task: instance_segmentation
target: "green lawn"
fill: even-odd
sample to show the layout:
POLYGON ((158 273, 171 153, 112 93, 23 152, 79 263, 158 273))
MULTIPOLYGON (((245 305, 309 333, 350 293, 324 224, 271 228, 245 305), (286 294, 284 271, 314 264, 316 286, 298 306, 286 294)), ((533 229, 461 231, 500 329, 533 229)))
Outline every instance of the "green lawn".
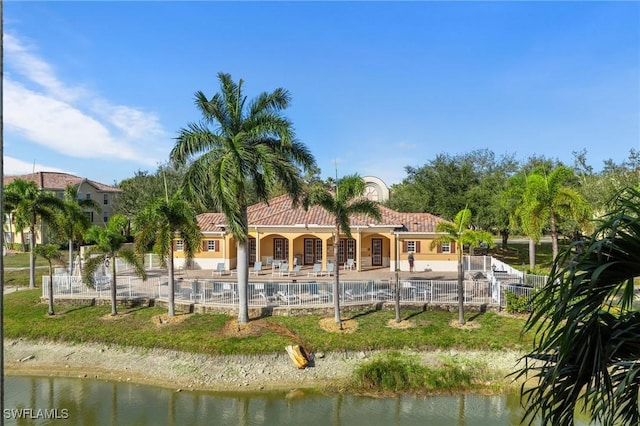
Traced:
POLYGON ((450 327, 449 322, 458 318, 456 312, 403 310, 402 315, 415 323, 415 328, 399 329, 387 327, 387 322, 396 316, 393 310, 370 310, 351 315, 359 325, 355 333, 345 334, 324 331, 319 325, 320 317, 316 315, 297 317, 269 317, 261 319, 256 335, 240 337, 230 337, 223 332, 224 325, 234 318, 226 315, 206 314, 194 314, 178 323, 160 326, 152 318, 166 312, 165 308, 155 307, 121 309, 117 318, 109 317, 110 306, 57 307, 55 317, 48 317, 46 304, 40 302, 41 289, 19 291, 5 295, 4 318, 5 338, 41 339, 74 343, 89 342, 151 348, 163 348, 210 354, 250 354, 279 352, 287 344, 300 343, 311 351, 351 351, 385 349, 420 348, 426 349, 447 348, 482 350, 524 349, 530 347, 530 337, 520 335, 524 319, 505 316, 490 312, 482 314, 468 313, 467 318, 480 327, 465 329, 450 327))

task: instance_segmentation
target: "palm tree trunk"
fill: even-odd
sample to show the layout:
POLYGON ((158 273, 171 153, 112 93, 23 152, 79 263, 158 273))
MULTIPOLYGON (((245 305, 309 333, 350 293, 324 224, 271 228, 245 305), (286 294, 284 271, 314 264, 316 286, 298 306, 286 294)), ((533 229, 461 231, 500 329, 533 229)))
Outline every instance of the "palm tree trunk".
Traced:
POLYGON ((49 294, 48 307, 48 314, 50 315, 54 315, 54 302, 53 287, 54 289, 53 282, 53 273, 51 265, 49 268, 49 277, 48 290, 49 294))
POLYGON ((559 250, 558 247, 558 234, 555 219, 555 215, 553 210, 551 208, 549 226, 550 224, 550 231, 552 246, 552 259, 555 260, 558 255, 559 250))
POLYGON ((462 256, 463 248, 462 244, 457 244, 458 254, 458 304, 459 322, 461 325, 465 324, 464 311, 464 280, 462 256))
POLYGON ((29 261, 30 259, 29 282, 29 288, 31 289, 35 288, 35 227, 31 225, 30 230, 30 240, 29 242, 30 254, 29 261))
POLYGON ((535 245, 536 245, 535 241, 531 238, 529 240, 529 268, 532 272, 535 268, 535 259, 536 249, 535 245))
POLYGON ((172 246, 169 250, 168 269, 168 316, 172 318, 175 314, 175 283, 174 272, 173 251, 172 246))
POLYGON ((342 329, 342 325, 340 313, 340 302, 339 279, 339 270, 340 270, 338 262, 339 242, 340 229, 339 224, 336 228, 336 233, 334 239, 333 251, 334 259, 334 281, 333 286, 334 308, 334 319, 337 325, 338 324, 340 329, 342 329))
POLYGON ((69 246, 68 250, 69 264, 69 276, 73 275, 74 265, 74 257, 73 244, 73 240, 71 237, 68 241, 69 246))
POLYGON ((238 241, 237 246, 238 257, 237 258, 237 271, 238 279, 237 283, 238 287, 239 307, 238 324, 247 324, 249 320, 248 315, 248 299, 247 295, 248 291, 248 246, 247 242, 242 242, 238 241))
POLYGON ((116 268, 116 255, 110 257, 111 263, 111 298, 112 306, 111 315, 114 316, 118 314, 117 309, 117 291, 116 268))

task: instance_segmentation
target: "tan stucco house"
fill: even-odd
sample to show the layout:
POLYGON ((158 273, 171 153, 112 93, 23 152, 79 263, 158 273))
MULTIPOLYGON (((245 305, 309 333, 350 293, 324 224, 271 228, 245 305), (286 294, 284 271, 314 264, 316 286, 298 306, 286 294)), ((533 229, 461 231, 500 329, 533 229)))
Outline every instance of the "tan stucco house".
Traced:
MULTIPOLYGON (((85 211, 94 225, 102 225, 106 224, 113 213, 113 207, 116 196, 123 191, 115 187, 103 184, 86 178, 80 177, 65 173, 55 172, 44 172, 44 171, 24 175, 4 176, 3 183, 5 186, 16 179, 21 179, 35 182, 39 189, 53 192, 62 199, 67 186, 76 186, 78 190, 78 198, 91 199, 100 204, 101 209, 100 213, 91 209, 85 211)), ((20 242, 21 234, 20 230, 15 230, 6 222, 4 228, 5 238, 5 242, 9 243, 20 242)), ((36 232, 36 243, 47 242, 43 241, 44 229, 44 225, 41 223, 36 232)), ((25 243, 27 243, 28 232, 24 232, 25 243)))
MULTIPOLYGON (((352 240, 341 234, 337 264, 342 268, 349 258, 354 260, 356 271, 375 268, 395 271, 397 261, 402 271, 409 271, 407 256, 410 251, 414 253, 416 271, 432 270, 443 271, 456 271, 456 257, 454 244, 440 244, 431 249, 431 242, 440 235, 435 230, 436 224, 445 219, 426 213, 401 213, 380 205, 382 219, 379 223, 365 216, 355 216, 351 218, 352 240)), ((248 207, 248 217, 250 234, 249 247, 249 266, 260 260, 264 266, 275 260, 288 261, 290 265, 312 265, 319 262, 326 271, 328 260, 333 259, 333 234, 335 230, 333 217, 318 205, 305 210, 301 207, 294 208, 287 194, 265 202, 248 207)), ((197 216, 198 223, 203 235, 201 251, 197 253, 190 268, 213 269, 220 263, 224 263, 226 270, 236 269, 237 259, 236 241, 227 230, 225 216, 221 213, 204 213, 197 216)), ((177 267, 184 267, 183 240, 176 240, 174 244, 174 259, 177 267)))

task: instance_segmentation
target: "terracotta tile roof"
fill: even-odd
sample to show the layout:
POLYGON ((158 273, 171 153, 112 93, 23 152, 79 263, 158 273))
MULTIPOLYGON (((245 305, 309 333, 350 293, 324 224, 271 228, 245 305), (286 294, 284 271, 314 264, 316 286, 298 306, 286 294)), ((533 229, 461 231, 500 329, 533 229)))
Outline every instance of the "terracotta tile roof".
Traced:
MULTIPOLYGON (((284 226, 307 225, 334 226, 334 218, 320 206, 312 206, 306 211, 301 207, 293 208, 291 200, 286 194, 270 200, 269 204, 261 203, 250 206, 248 210, 248 219, 250 226, 284 226)), ((351 217, 351 226, 366 226, 371 224, 394 227, 402 227, 407 232, 435 232, 435 225, 444 219, 428 213, 405 213, 397 212, 384 206, 380 206, 382 220, 378 223, 372 218, 359 215, 351 217)), ((221 227, 226 223, 226 219, 222 213, 204 213, 197 216, 199 226, 203 232, 211 232, 222 231, 221 227)))
POLYGON ((37 172, 24 175, 5 176, 3 180, 3 184, 6 185, 16 179, 21 179, 35 182, 38 186, 39 189, 54 190, 63 190, 70 185, 77 185, 84 181, 90 184, 100 191, 109 192, 123 192, 118 188, 84 178, 65 173, 53 172, 37 172))

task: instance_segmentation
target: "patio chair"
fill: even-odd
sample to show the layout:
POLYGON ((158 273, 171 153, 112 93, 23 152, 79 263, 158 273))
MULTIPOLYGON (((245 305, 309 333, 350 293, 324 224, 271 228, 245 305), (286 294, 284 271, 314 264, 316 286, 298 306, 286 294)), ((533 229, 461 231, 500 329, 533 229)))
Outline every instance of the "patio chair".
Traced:
POLYGON ((278 296, 275 293, 275 289, 273 284, 267 283, 268 284, 257 283, 255 285, 257 290, 259 290, 259 297, 263 300, 265 304, 269 304, 270 302, 274 302, 278 300, 278 296))
POLYGON ((289 274, 289 264, 287 263, 281 263, 278 271, 278 275, 281 276, 281 277, 286 275, 287 277, 289 274))
POLYGON ((324 275, 328 276, 332 276, 332 275, 334 271, 334 264, 332 263, 328 263, 326 271, 322 271, 320 274, 320 276, 324 276, 324 275))
POLYGON ((197 280, 192 281, 192 291, 190 295, 190 299, 197 302, 198 299, 202 300, 203 295, 201 283, 197 280))
POLYGON ((249 275, 254 274, 257 276, 262 269, 262 262, 260 261, 256 261, 254 264, 253 270, 249 271, 249 275))
POLYGON ((347 259, 347 260, 344 265, 344 269, 347 270, 345 269, 353 270, 355 266, 355 263, 354 259, 347 259))
POLYGON ((330 294, 326 292, 322 291, 320 291, 320 287, 318 283, 316 282, 310 282, 309 285, 309 294, 311 299, 314 300, 319 300, 323 302, 328 302, 330 298, 330 294))
POLYGON ((212 288, 210 289, 205 289, 205 294, 207 299, 217 299, 221 298, 225 295, 225 291, 223 288, 223 284, 219 282, 213 282, 212 288))
POLYGON ((302 265, 297 265, 291 270, 284 272, 283 275, 292 276, 297 276, 300 271, 301 271, 302 265))
POLYGON ((320 263, 315 263, 313 267, 312 271, 308 272, 307 275, 308 276, 313 276, 318 277, 322 272, 322 264, 320 263))
POLYGON ((226 273, 227 273, 226 266, 224 262, 221 262, 217 264, 217 266, 215 270, 213 270, 212 275, 216 275, 221 276, 226 273))
POLYGON ((300 303, 301 300, 299 296, 295 294, 290 292, 289 289, 284 289, 286 290, 281 290, 277 291, 277 296, 284 302, 288 304, 291 304, 300 303))

